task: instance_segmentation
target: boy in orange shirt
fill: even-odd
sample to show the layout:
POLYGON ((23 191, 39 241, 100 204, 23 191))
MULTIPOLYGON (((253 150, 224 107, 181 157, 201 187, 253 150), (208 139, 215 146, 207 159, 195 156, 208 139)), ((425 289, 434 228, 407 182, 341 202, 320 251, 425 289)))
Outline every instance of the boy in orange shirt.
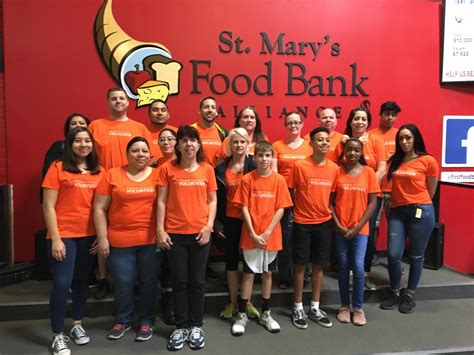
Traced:
POLYGON ((242 206, 242 212, 245 226, 242 230, 241 241, 241 248, 243 249, 244 269, 241 285, 241 292, 238 302, 239 310, 236 321, 233 323, 231 331, 233 335, 244 335, 248 319, 246 312, 247 304, 252 292, 254 277, 254 273, 262 273, 262 313, 258 321, 272 333, 280 331, 280 326, 272 317, 269 309, 272 283, 272 270, 275 270, 277 252, 282 249, 282 240, 280 220, 283 215, 284 209, 292 206, 291 198, 284 178, 277 173, 273 172, 271 168, 274 152, 272 145, 266 141, 261 141, 255 145, 255 158, 257 169, 245 175, 242 179, 234 198, 234 202, 242 206))
POLYGON ((338 172, 338 165, 326 158, 330 150, 330 133, 327 128, 319 127, 310 132, 310 145, 313 151, 312 155, 295 163, 292 173, 289 177, 288 184, 289 188, 295 190, 294 197, 293 253, 294 271, 293 277, 294 283, 294 308, 292 316, 292 322, 299 329, 307 329, 306 315, 302 304, 305 266, 311 262, 312 266, 311 282, 312 286, 312 298, 309 313, 310 318, 323 327, 331 327, 332 323, 327 316, 325 312, 319 309, 319 304, 323 278, 323 267, 329 264, 333 228, 331 212, 329 205, 330 197, 338 172))

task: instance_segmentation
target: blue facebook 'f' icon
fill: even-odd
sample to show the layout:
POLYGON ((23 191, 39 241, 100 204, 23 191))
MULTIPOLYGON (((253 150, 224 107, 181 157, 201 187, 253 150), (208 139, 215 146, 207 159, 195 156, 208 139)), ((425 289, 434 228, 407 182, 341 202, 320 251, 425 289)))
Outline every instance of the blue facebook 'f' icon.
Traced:
POLYGON ((443 158, 442 167, 474 167, 474 116, 444 116, 443 129, 443 158))

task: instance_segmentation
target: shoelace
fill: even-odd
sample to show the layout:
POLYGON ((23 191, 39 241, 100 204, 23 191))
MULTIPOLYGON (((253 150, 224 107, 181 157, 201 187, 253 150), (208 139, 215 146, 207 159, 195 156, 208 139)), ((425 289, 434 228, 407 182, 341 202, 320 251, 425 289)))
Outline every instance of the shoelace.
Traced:
POLYGON ((198 339, 204 335, 203 329, 195 327, 191 329, 189 336, 190 339, 198 339))
POLYGON ((68 347, 66 343, 70 341, 70 338, 69 337, 62 334, 60 334, 56 336, 54 340, 54 346, 52 347, 59 349, 63 349, 68 347))
POLYGON ((303 319, 307 318, 307 316, 304 311, 304 310, 300 308, 296 310, 295 309, 295 313, 298 319, 303 319))
POLYGON ((74 337, 78 339, 86 336, 86 333, 82 325, 76 325, 72 328, 72 332, 74 336, 74 337))
POLYGON ((184 329, 177 329, 173 332, 172 337, 172 339, 175 340, 180 340, 182 338, 186 338, 186 330, 184 329))

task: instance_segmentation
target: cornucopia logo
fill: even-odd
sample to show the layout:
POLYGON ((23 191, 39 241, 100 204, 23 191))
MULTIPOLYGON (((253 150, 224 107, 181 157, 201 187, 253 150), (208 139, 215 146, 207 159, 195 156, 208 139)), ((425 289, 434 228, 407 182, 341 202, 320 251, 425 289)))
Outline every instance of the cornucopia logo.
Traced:
POLYGON ((98 12, 95 22, 95 40, 98 51, 109 72, 130 98, 136 100, 139 107, 151 104, 156 99, 166 101, 169 95, 179 94, 179 73, 182 67, 180 63, 172 59, 171 53, 164 45, 154 42, 140 42, 130 37, 118 24, 114 18, 112 11, 112 0, 105 0, 98 12))

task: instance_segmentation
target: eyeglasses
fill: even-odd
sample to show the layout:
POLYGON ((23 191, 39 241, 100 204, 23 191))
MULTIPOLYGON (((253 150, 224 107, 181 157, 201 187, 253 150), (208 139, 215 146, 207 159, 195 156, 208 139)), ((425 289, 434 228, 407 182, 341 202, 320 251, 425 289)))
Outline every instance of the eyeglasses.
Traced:
POLYGON ((159 138, 159 143, 163 143, 168 142, 176 141, 176 138, 174 137, 161 137, 163 138, 159 138))
POLYGON ((302 124, 302 122, 300 121, 289 121, 291 122, 287 122, 286 125, 286 126, 290 127, 289 126, 295 125, 293 126, 298 126, 302 124))

